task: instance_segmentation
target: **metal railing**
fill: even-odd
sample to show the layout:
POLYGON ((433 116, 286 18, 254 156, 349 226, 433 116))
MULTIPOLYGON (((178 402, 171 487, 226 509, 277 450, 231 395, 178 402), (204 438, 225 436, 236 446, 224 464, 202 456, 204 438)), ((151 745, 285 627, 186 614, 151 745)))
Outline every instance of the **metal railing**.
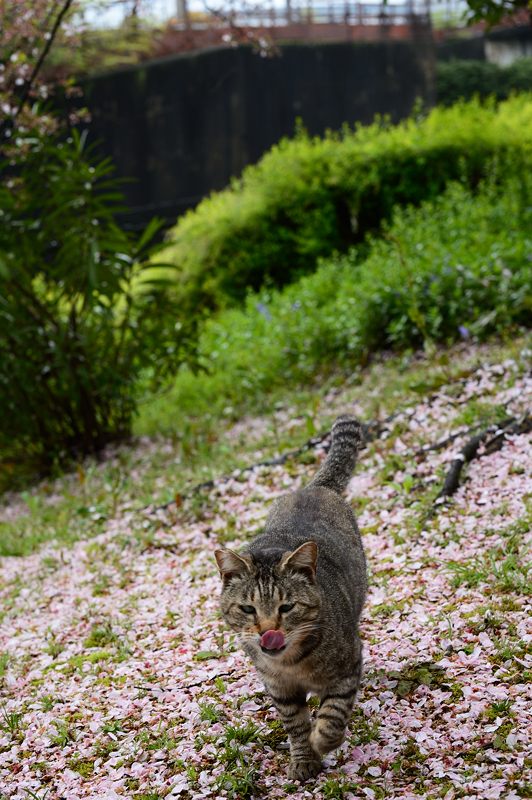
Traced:
POLYGON ((413 0, 400 4, 369 3, 353 2, 349 0, 337 0, 333 2, 319 2, 294 5, 288 2, 285 6, 272 6, 229 3, 219 7, 209 6, 209 14, 201 19, 192 14, 188 24, 194 28, 210 27, 214 22, 245 28, 287 27, 297 25, 335 24, 368 26, 399 25, 406 25, 418 23, 428 23, 430 17, 427 5, 413 0))

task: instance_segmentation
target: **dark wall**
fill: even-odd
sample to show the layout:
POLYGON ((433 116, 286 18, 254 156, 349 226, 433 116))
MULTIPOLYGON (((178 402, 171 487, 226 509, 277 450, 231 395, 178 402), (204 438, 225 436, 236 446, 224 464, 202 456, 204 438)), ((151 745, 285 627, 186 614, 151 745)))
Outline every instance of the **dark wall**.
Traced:
POLYGON ((484 36, 474 36, 467 38, 460 38, 448 39, 437 43, 436 56, 438 61, 448 61, 456 59, 463 60, 485 60, 485 41, 484 36))
POLYGON ((247 48, 225 48, 171 58, 91 78, 85 85, 85 101, 91 112, 90 139, 101 140, 100 150, 113 158, 120 176, 135 178, 125 189, 131 211, 126 222, 134 227, 146 222, 153 213, 172 219, 214 189, 222 188, 283 136, 292 134, 298 117, 311 134, 321 134, 327 129, 340 129, 343 123, 370 122, 376 113, 389 114, 394 121, 406 117, 419 97, 427 104, 433 103, 434 85, 432 47, 423 42, 344 43, 283 46, 279 57, 262 58, 247 48))

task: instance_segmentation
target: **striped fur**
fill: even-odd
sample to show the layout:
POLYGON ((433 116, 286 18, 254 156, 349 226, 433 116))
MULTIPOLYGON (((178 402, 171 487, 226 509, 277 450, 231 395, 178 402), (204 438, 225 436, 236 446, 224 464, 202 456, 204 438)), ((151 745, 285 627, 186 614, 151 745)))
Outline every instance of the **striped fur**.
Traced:
POLYGON ((308 487, 277 500, 268 517, 264 531, 241 553, 219 548, 215 554, 223 581, 221 608, 225 620, 231 628, 239 633, 242 646, 254 664, 282 719, 290 740, 291 761, 289 771, 290 778, 304 781, 314 776, 321 770, 321 756, 342 744, 361 676, 362 653, 357 627, 366 592, 365 559, 357 526, 352 510, 340 495, 351 475, 360 441, 360 424, 351 417, 341 417, 334 423, 330 452, 323 466, 308 487), (261 646, 261 636, 267 631, 281 632, 284 646, 274 651, 261 646), (309 692, 319 697, 320 705, 313 723, 306 703, 309 692))
POLYGON ((327 459, 309 485, 314 487, 321 486, 339 493, 344 491, 355 467, 358 452, 362 439, 362 432, 360 423, 353 417, 346 415, 337 418, 332 428, 331 444, 327 459))

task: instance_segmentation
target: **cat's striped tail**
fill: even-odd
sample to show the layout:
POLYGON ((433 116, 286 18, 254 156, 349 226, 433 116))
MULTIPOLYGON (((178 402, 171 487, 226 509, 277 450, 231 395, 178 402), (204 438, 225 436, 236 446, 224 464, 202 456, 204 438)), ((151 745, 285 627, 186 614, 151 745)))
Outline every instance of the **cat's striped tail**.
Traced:
POLYGON ((324 487, 339 493, 344 491, 350 479, 356 463, 358 451, 362 442, 362 426, 353 416, 344 415, 337 418, 332 427, 331 444, 327 458, 309 485, 309 487, 324 487))

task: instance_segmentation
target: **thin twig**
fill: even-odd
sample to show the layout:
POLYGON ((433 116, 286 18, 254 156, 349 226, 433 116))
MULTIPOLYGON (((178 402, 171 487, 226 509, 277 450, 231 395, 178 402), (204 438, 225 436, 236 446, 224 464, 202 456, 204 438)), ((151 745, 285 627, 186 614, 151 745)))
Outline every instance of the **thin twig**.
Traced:
MULTIPOLYGON (((430 452, 442 450, 457 439, 467 434, 471 434, 481 426, 476 425, 466 430, 462 430, 451 434, 445 438, 433 444, 426 445, 418 449, 414 454, 415 457, 422 456, 430 452)), ((505 419, 499 423, 499 427, 503 428, 515 422, 515 417, 512 416, 505 419)))
POLYGON ((532 417, 526 413, 520 420, 505 421, 496 425, 491 426, 474 436, 466 443, 457 456, 452 462, 446 475, 443 486, 435 501, 435 505, 441 505, 446 499, 454 494, 459 486, 461 472, 465 464, 482 455, 488 455, 501 449, 508 435, 529 432, 532 428, 532 417), (486 441, 485 449, 479 455, 479 447, 486 441))
POLYGON ((145 685, 134 685, 134 688, 141 690, 153 692, 172 693, 178 691, 186 691, 192 688, 202 686, 206 683, 211 682, 219 678, 228 677, 234 674, 238 670, 234 669, 227 672, 219 673, 209 678, 206 678, 200 681, 181 687, 169 688, 145 685))

